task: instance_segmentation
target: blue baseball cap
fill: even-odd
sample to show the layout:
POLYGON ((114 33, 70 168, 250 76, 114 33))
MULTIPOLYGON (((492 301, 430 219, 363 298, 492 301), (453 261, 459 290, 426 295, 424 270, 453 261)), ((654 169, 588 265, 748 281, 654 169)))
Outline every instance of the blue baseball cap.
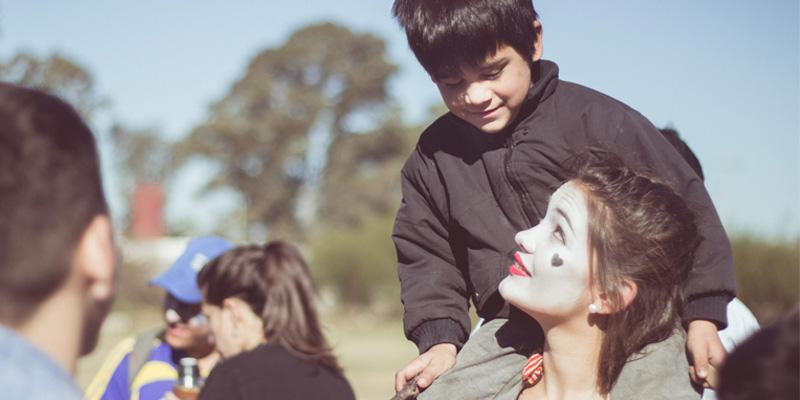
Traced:
POLYGON ((192 239, 187 245, 185 250, 171 266, 163 273, 151 280, 150 283, 164 288, 167 292, 182 302, 193 304, 201 303, 202 297, 196 278, 199 271, 211 260, 233 247, 231 243, 226 240, 216 236, 203 236, 192 239))

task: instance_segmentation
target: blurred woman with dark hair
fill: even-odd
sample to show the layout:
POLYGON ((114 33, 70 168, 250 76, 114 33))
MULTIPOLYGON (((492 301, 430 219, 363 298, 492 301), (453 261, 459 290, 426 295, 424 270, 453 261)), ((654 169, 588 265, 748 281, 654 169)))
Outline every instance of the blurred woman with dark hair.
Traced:
POLYGON ((257 245, 239 246, 213 260, 203 268, 198 276, 198 282, 203 294, 203 312, 207 317, 218 350, 225 360, 210 373, 199 399, 259 399, 263 398, 334 399, 354 399, 354 394, 322 332, 315 305, 314 290, 308 267, 296 247, 284 242, 276 241, 262 246, 257 245))
MULTIPOLYGON (((546 215, 537 226, 517 234, 515 239, 519 247, 509 274, 500 284, 500 293, 507 301, 536 319, 544 331, 544 345, 541 352, 533 355, 523 373, 524 385, 518 395, 520 399, 608 399, 625 363, 647 356, 646 345, 666 340, 676 340, 675 346, 684 346, 672 333, 681 326, 679 315, 684 303, 681 287, 689 272, 699 238, 694 216, 683 200, 666 185, 635 172, 607 154, 582 164, 573 178, 560 187, 551 197, 546 215)), ((688 374, 662 374, 653 370, 651 375, 634 378, 644 386, 653 388, 653 398, 696 399, 700 397, 692 388, 688 374), (660 379, 662 377, 684 377, 683 381, 660 379)), ((673 368, 688 368, 687 360, 683 359, 648 365, 662 365, 663 372, 673 368)), ((626 398, 624 394, 614 393, 613 398, 626 398)))

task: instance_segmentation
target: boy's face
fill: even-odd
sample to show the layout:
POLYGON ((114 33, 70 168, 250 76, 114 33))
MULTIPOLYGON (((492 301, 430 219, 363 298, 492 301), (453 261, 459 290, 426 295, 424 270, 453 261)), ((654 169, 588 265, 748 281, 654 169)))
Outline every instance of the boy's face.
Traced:
POLYGON ((433 78, 447 107, 453 114, 479 129, 490 134, 498 133, 515 120, 532 84, 530 65, 531 60, 526 60, 512 47, 504 45, 497 49, 496 53, 488 58, 479 66, 464 66, 452 76, 442 75, 433 78))

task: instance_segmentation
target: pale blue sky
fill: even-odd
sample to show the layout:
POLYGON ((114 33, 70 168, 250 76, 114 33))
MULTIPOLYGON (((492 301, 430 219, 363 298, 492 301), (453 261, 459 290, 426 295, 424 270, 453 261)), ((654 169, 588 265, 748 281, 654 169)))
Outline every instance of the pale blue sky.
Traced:
MULTIPOLYGON (((607 1, 540 0, 535 3, 544 25, 544 55, 560 65, 561 77, 607 93, 640 111, 658 126, 672 124, 695 151, 703 164, 710 192, 726 227, 731 231, 748 230, 771 237, 796 236, 800 231, 800 59, 799 2, 790 0, 757 2, 739 0, 607 1)), ((263 48, 279 45, 292 31, 309 23, 332 20, 359 32, 371 32, 387 40, 390 58, 402 68, 392 83, 393 95, 411 120, 421 118, 428 106, 439 100, 434 86, 416 63, 390 13, 391 2, 378 0, 232 1, 147 0, 132 2, 84 1, 0 0, 0 56, 5 57, 24 48, 42 56, 56 50, 78 60, 92 71, 101 92, 114 103, 104 119, 114 118, 134 127, 158 126, 170 138, 180 137, 204 117, 208 103, 220 97, 243 72, 249 59, 263 48)), ((198 207, 187 193, 174 193, 168 212, 170 221, 198 217, 215 209, 198 207)))

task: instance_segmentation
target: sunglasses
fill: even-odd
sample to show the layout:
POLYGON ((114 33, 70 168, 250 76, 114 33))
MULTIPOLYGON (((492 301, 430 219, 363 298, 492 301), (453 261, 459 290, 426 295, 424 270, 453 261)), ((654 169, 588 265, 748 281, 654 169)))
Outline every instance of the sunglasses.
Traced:
POLYGON ((165 319, 168 324, 174 324, 182 322, 191 326, 197 327, 206 324, 206 319, 202 312, 201 305, 182 302, 170 295, 168 295, 165 301, 164 308, 164 315, 165 319))

